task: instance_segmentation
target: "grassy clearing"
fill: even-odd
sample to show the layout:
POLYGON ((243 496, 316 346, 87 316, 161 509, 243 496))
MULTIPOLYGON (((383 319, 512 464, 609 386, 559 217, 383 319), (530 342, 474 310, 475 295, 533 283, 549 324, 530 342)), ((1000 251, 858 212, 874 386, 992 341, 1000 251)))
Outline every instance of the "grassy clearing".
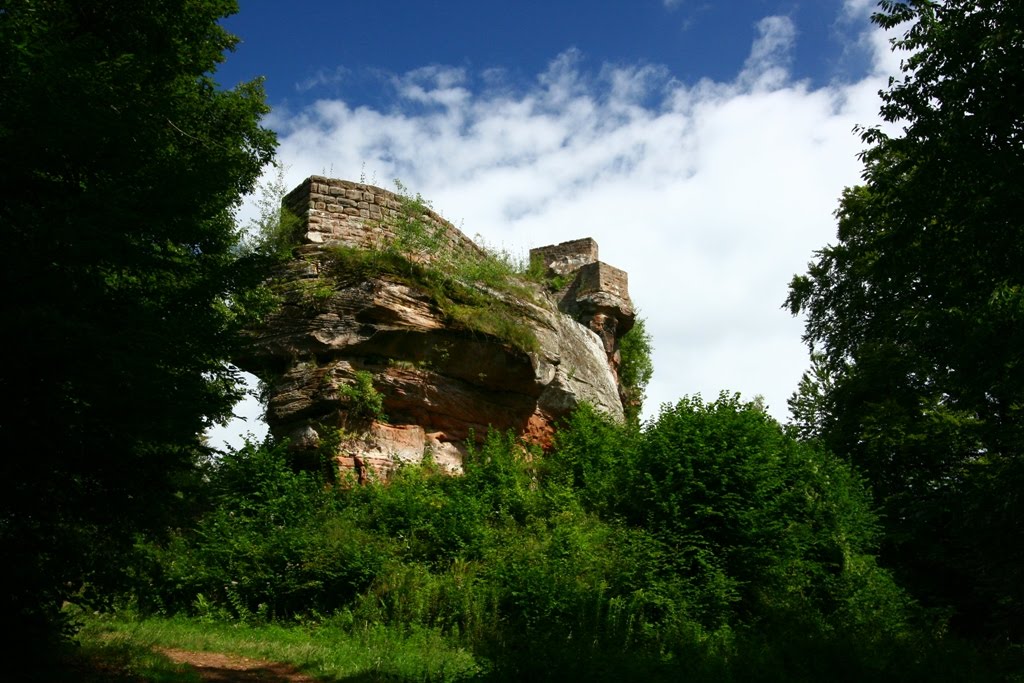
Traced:
POLYGON ((139 620, 122 617, 91 617, 78 637, 84 649, 147 681, 182 683, 199 680, 179 666, 152 652, 153 648, 162 647, 234 654, 293 665, 309 675, 327 680, 388 681, 462 681, 476 679, 485 672, 485 666, 464 649, 454 646, 436 631, 417 627, 401 630, 378 625, 353 629, 328 621, 315 627, 274 625, 252 626, 241 624, 212 623, 186 618, 148 618, 139 620))

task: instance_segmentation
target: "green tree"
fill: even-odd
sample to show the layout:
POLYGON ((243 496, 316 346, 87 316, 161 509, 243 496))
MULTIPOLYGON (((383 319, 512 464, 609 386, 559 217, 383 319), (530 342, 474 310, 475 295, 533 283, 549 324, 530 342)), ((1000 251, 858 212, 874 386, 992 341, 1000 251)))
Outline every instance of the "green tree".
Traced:
POLYGON ((247 234, 243 243, 243 249, 281 262, 293 257, 293 249, 300 241, 302 222, 292 211, 285 206, 283 201, 288 191, 285 178, 285 167, 274 161, 274 173, 259 187, 254 200, 256 211, 255 217, 251 219, 245 230, 247 234))
POLYGON ((645 319, 637 317, 633 326, 620 340, 620 365, 618 371, 619 376, 620 394, 623 402, 625 414, 629 423, 638 424, 646 396, 645 390, 653 375, 653 364, 651 356, 653 350, 651 336, 646 330, 645 319))
POLYGON ((258 80, 221 90, 211 75, 236 42, 217 22, 238 8, 231 0, 112 0, 103 3, 66 0, 5 0, 0 10, 0 249, 5 256, 3 314, 8 362, 0 370, 0 388, 6 398, 0 430, 0 547, 4 548, 0 610, 8 633, 29 638, 53 625, 60 604, 117 578, 135 531, 163 525, 204 452, 202 433, 212 422, 225 419, 242 391, 227 363, 244 323, 259 307, 257 257, 242 258, 232 213, 273 155, 275 136, 258 123, 267 110, 258 80))
POLYGON ((698 397, 681 399, 675 406, 665 405, 644 432, 637 448, 632 482, 627 483, 627 520, 652 532, 672 558, 668 574, 689 577, 694 584, 688 601, 706 626, 771 623, 778 628, 813 631, 821 624, 837 627, 897 630, 902 627, 903 598, 886 573, 874 565, 878 526, 864 482, 847 465, 820 447, 795 440, 756 403, 742 403, 737 396, 722 395, 714 403, 705 403, 698 397))
POLYGON ((634 474, 634 446, 640 431, 632 425, 619 425, 589 404, 582 404, 560 426, 556 433, 553 451, 545 457, 544 464, 549 480, 562 483, 572 490, 587 510, 596 512, 606 518, 619 513, 628 502, 629 484, 634 474))
POLYGON ((872 20, 882 28, 904 30, 893 46, 906 51, 902 72, 882 94, 881 118, 903 128, 898 136, 874 128, 863 130, 864 184, 844 191, 838 211, 838 242, 819 251, 807 274, 794 277, 787 302, 793 313, 807 314, 805 338, 817 358, 813 376, 808 374, 792 404, 803 433, 822 436, 828 446, 864 469, 885 511, 888 531, 886 556, 929 604, 953 606, 957 623, 967 631, 1024 634, 1024 541, 1020 489, 1024 436, 1024 170, 1024 4, 1007 0, 884 1, 872 20))

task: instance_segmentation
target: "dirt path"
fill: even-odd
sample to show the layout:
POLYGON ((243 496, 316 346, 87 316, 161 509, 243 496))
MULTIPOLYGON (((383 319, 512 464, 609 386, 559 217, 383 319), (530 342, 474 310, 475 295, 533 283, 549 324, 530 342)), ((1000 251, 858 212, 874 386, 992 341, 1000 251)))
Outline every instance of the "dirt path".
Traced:
POLYGON ((212 683, 317 683, 316 679, 306 676, 290 665, 275 663, 233 655, 162 648, 157 650, 176 663, 186 664, 195 668, 203 680, 212 683))

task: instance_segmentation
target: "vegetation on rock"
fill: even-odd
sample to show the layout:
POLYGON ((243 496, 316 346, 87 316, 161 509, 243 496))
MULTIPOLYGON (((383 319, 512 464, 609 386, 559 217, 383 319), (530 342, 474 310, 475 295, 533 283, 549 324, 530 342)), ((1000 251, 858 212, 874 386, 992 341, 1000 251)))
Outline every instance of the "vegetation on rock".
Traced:
POLYGON ((618 376, 627 422, 639 422, 645 396, 645 390, 653 375, 653 364, 651 356, 653 351, 651 336, 647 333, 645 320, 638 317, 630 330, 619 339, 620 362, 618 376))
POLYGON ((354 383, 340 386, 340 391, 349 401, 349 411, 351 415, 359 419, 367 420, 386 421, 387 419, 383 405, 383 397, 373 384, 373 375, 369 372, 360 370, 355 372, 354 383))
MULTIPOLYGON (((382 276, 391 278, 424 290, 448 319, 470 331, 493 336, 524 352, 537 351, 537 339, 524 318, 522 306, 534 303, 535 291, 523 276, 522 269, 508 252, 453 243, 444 224, 425 219, 431 205, 419 195, 411 196, 397 179, 396 186, 401 192, 401 207, 394 218, 386 220, 381 227, 381 238, 372 249, 341 244, 328 244, 306 258, 319 262, 321 270, 317 278, 294 281, 284 278, 275 288, 284 301, 297 300, 318 308, 326 305, 335 289, 382 276)), ((281 216, 270 215, 270 220, 261 222, 264 243, 281 244, 281 235, 295 235, 291 226, 294 216, 282 209, 281 216)))
POLYGON ((342 245, 329 245, 316 254, 324 267, 320 279, 287 284, 304 300, 326 302, 337 288, 366 281, 376 277, 387 277, 417 288, 426 293, 448 319, 470 331, 491 335, 508 343, 521 351, 528 352, 537 350, 537 338, 523 320, 524 312, 517 307, 515 297, 495 295, 494 290, 482 289, 479 282, 453 276, 451 271, 440 267, 411 260, 401 251, 389 249, 367 249, 342 245))
POLYGON ((443 223, 428 223, 422 218, 430 206, 418 193, 413 197, 397 179, 395 184, 402 197, 402 208, 389 226, 396 236, 383 245, 382 251, 404 267, 404 274, 425 287, 446 316, 470 330, 494 336, 525 352, 537 351, 538 343, 531 329, 523 320, 524 312, 517 307, 516 301, 533 303, 535 293, 523 278, 523 268, 508 253, 478 245, 476 249, 453 243, 443 223))
POLYGON ((261 185, 255 197, 256 215, 245 228, 246 234, 244 245, 245 250, 266 255, 277 261, 284 261, 292 258, 294 248, 299 242, 299 232, 302 226, 301 220, 282 203, 287 191, 284 178, 285 168, 279 164, 274 163, 275 174, 261 185))

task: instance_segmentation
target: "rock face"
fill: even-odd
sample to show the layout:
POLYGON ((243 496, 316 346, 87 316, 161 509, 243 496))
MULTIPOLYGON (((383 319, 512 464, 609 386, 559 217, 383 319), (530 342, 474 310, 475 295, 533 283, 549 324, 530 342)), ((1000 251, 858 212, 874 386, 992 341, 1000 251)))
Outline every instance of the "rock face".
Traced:
POLYGON ((329 447, 341 468, 354 471, 358 477, 385 476, 399 462, 420 461, 428 452, 440 467, 460 473, 467 438, 482 438, 488 429, 509 430, 539 445, 549 446, 555 423, 585 401, 618 420, 624 417, 617 377, 619 338, 632 327, 635 315, 629 298, 626 273, 598 261, 597 244, 589 238, 530 251, 540 282, 513 277, 506 288, 475 281, 454 265, 488 260, 488 254, 439 216, 418 203, 373 186, 313 176, 285 197, 285 204, 301 221, 301 243, 276 279, 283 305, 252 336, 251 352, 236 362, 264 382, 268 425, 275 436, 288 436, 295 450, 329 447), (429 235, 427 242, 408 239, 411 212, 417 236, 429 235))

